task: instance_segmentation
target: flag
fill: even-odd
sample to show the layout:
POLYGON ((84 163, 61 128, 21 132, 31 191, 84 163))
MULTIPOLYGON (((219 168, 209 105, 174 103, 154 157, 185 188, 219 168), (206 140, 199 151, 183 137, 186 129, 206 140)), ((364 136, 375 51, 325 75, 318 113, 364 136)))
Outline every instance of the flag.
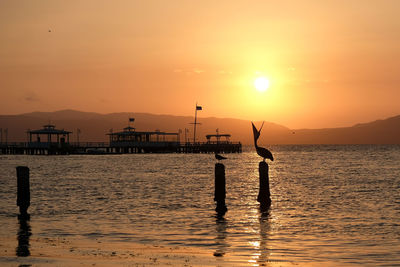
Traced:
POLYGON ((196 106, 196 110, 202 110, 202 107, 200 106, 196 106))
POLYGON ((134 122, 135 119, 133 118, 129 118, 129 122, 134 122))

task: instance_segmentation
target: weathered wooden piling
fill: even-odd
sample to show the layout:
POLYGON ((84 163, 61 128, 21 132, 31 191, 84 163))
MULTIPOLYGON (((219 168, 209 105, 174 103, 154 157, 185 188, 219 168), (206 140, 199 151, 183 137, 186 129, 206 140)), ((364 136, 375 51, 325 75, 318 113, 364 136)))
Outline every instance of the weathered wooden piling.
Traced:
POLYGON ((27 211, 29 206, 30 206, 30 193, 29 172, 29 168, 25 166, 18 166, 17 168, 16 166, 17 176, 17 206, 19 206, 21 216, 23 216, 28 215, 27 211))
POLYGON ((225 184, 226 186, 225 177, 225 167, 224 165, 220 163, 216 163, 215 166, 215 194, 214 199, 217 203, 216 209, 215 210, 219 213, 224 213, 228 210, 227 209, 225 202, 226 194, 226 189, 225 184))
POLYGON ((268 208, 271 204, 270 192, 269 181, 269 169, 268 164, 264 161, 263 161, 259 163, 259 185, 260 185, 259 189, 259 193, 257 199, 257 200, 260 204, 261 209, 268 208))
POLYGON ((21 257, 25 257, 30 256, 30 249, 29 251, 30 246, 29 241, 31 234, 31 228, 29 222, 29 216, 19 216, 19 223, 20 227, 19 228, 17 237, 18 241, 18 245, 16 249, 16 256, 21 257))

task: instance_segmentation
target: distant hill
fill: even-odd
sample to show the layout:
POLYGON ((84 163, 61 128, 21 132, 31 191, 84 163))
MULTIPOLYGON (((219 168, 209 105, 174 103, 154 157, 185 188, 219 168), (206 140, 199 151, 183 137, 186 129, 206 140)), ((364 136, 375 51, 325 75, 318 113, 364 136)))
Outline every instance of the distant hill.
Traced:
POLYGON ((351 127, 320 129, 307 129, 293 130, 294 133, 289 143, 302 144, 400 144, 400 115, 383 120, 379 120, 368 123, 358 124, 351 127))
MULTIPOLYGON (((184 141, 184 128, 189 129, 188 138, 193 139, 193 117, 188 116, 159 115, 144 113, 120 113, 102 114, 90 112, 83 112, 72 110, 63 110, 54 112, 36 112, 17 115, 0 115, 0 128, 8 128, 8 141, 26 141, 26 129, 38 129, 49 122, 58 128, 72 131, 71 141, 76 141, 76 129, 81 129, 80 141, 108 141, 106 134, 112 129, 115 133, 128 125, 128 119, 134 116, 135 122, 131 125, 139 131, 153 131, 157 129, 167 132, 177 132, 182 129, 181 141, 184 141)), ((352 126, 354 127, 319 129, 292 129, 270 122, 265 123, 262 131, 260 143, 273 144, 400 144, 400 115, 387 119, 352 126)), ((250 121, 228 118, 216 118, 212 117, 206 118, 199 117, 198 121, 202 124, 197 128, 197 139, 205 142, 205 134, 215 134, 217 127, 220 133, 230 133, 232 141, 240 141, 244 144, 252 144, 253 140, 250 121)), ((255 122, 259 128, 261 122, 255 122)), ((3 142, 6 137, 3 133, 3 142)))
MULTIPOLYGON (((88 112, 83 112, 72 110, 63 110, 54 112, 36 112, 17 115, 0 115, 0 128, 8 128, 8 141, 24 141, 27 139, 26 134, 27 129, 40 129, 44 125, 50 123, 56 125, 56 128, 68 130, 73 132, 71 141, 76 141, 76 129, 81 129, 80 141, 107 141, 108 137, 105 135, 111 131, 117 132, 128 126, 128 119, 133 116, 136 120, 131 125, 138 131, 153 131, 157 129, 166 132, 178 132, 180 128, 182 130, 181 141, 184 141, 185 136, 184 131, 186 127, 189 131, 186 137, 193 141, 193 125, 189 124, 194 121, 194 117, 188 116, 158 115, 143 113, 119 113, 103 114, 88 112)), ((204 118, 198 117, 198 122, 202 124, 197 127, 196 141, 205 141, 206 134, 215 134, 218 127, 220 134, 228 133, 232 135, 231 140, 248 144, 252 143, 252 138, 251 122, 244 120, 225 118, 204 118)), ((287 128, 273 123, 265 123, 262 131, 275 140, 279 140, 282 133, 287 133, 291 130, 287 128)))

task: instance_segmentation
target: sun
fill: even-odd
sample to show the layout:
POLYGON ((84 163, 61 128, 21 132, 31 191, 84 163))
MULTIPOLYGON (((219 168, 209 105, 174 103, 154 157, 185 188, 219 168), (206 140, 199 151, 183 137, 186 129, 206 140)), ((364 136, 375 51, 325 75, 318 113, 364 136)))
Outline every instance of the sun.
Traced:
POLYGON ((263 77, 257 77, 254 82, 254 86, 259 92, 263 92, 267 90, 269 88, 270 84, 269 80, 267 78, 263 77))

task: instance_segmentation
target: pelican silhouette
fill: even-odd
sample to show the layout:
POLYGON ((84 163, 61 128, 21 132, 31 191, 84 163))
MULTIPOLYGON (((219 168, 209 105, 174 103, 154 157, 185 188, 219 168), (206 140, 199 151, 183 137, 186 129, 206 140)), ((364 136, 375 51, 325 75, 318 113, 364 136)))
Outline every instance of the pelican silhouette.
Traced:
POLYGON ((215 152, 215 157, 218 161, 221 160, 227 159, 227 158, 216 153, 215 152))
POLYGON ((274 159, 272 154, 268 149, 261 147, 260 148, 257 144, 257 140, 259 139, 262 128, 264 124, 264 121, 259 131, 257 129, 253 123, 252 121, 253 134, 254 136, 254 143, 256 150, 257 154, 262 157, 263 157, 264 162, 267 158, 270 159, 272 162, 274 159))

